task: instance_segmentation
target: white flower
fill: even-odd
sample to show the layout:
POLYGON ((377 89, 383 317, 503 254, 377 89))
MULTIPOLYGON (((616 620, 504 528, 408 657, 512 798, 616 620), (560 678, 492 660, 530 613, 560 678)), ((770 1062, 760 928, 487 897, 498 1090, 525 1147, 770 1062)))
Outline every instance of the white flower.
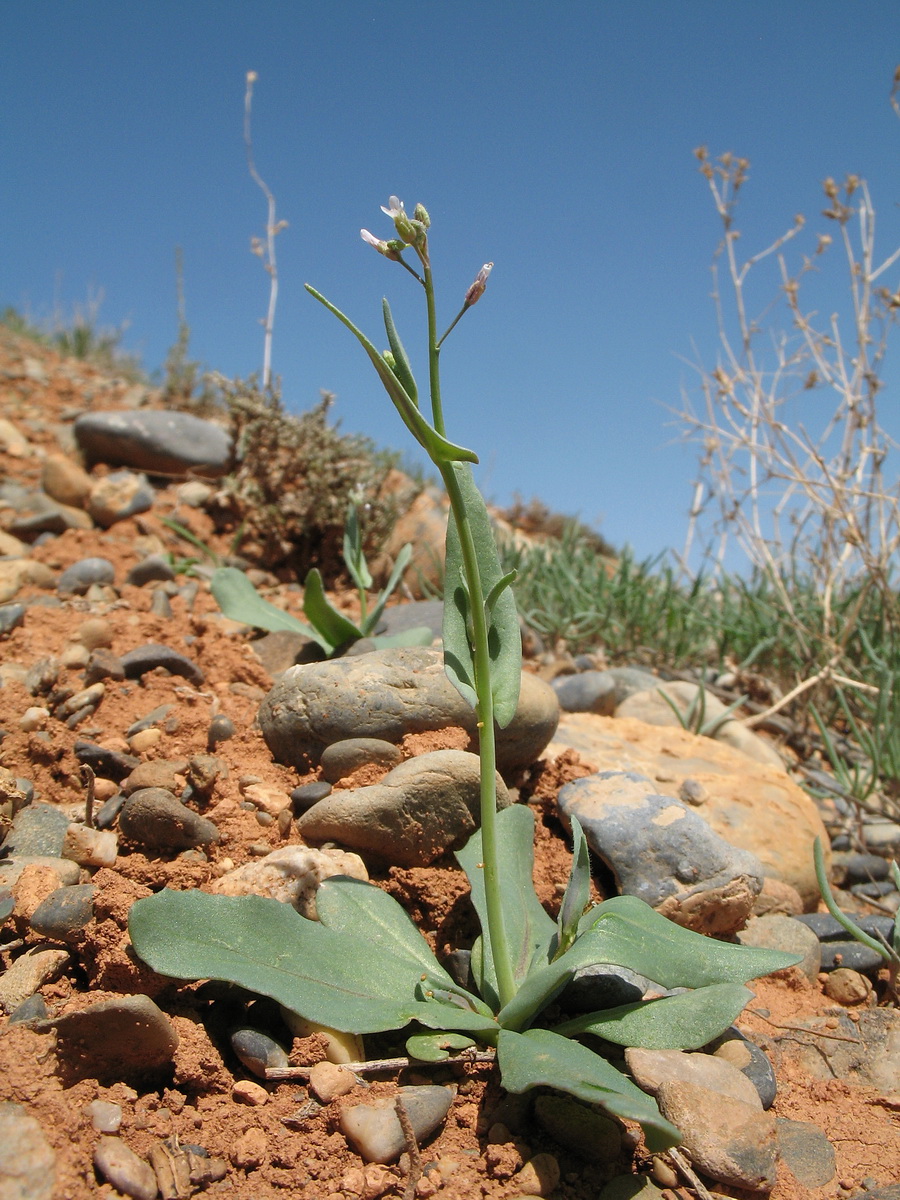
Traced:
POLYGON ((484 293, 488 278, 494 266, 493 261, 492 262, 484 264, 467 291, 464 302, 467 307, 476 303, 484 293))

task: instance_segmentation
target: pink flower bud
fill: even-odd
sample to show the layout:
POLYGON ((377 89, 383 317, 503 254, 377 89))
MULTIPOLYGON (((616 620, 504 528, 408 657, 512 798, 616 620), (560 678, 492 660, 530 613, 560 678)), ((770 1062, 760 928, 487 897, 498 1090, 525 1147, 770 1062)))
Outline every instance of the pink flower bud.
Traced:
POLYGON ((484 293, 488 278, 494 266, 493 262, 484 264, 466 293, 464 303, 468 307, 476 303, 484 293))
POLYGON ((360 233, 361 237, 366 243, 374 248, 381 254, 388 258, 396 261, 399 257, 396 251, 387 241, 377 238, 369 231, 361 228, 360 233))

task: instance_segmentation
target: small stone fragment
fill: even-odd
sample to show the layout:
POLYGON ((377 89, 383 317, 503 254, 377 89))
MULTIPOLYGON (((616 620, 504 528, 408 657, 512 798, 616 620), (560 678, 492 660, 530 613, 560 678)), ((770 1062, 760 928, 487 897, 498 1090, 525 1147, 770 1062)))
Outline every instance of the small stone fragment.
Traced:
POLYGON ((93 1158, 94 1164, 99 1173, 120 1192, 136 1200, 154 1200, 159 1192, 155 1173, 148 1163, 141 1159, 118 1137, 102 1136, 95 1147, 93 1158))
POLYGON ((121 1079, 133 1074, 156 1070, 169 1065, 179 1045, 179 1037, 169 1019, 147 995, 130 995, 93 1003, 89 1007, 64 1014, 53 1021, 59 1042, 63 1045, 69 1067, 79 1073, 91 1073, 121 1079))
POLYGON ((122 1119, 122 1109, 120 1105, 112 1102, 96 1099, 87 1104, 86 1109, 94 1129, 101 1133, 112 1134, 117 1132, 121 1125, 122 1119))
POLYGON ((820 1188, 831 1182, 836 1172, 835 1148, 821 1129, 812 1122, 799 1121, 776 1117, 776 1125, 779 1153, 799 1183, 808 1188, 820 1188))
POLYGON ((270 1095, 262 1085, 251 1080, 240 1080, 235 1082, 232 1091, 232 1097, 236 1102, 246 1104, 253 1107, 258 1107, 267 1103, 270 1095))
POLYGON ((794 918, 775 914, 751 919, 745 928, 737 933, 737 940, 743 945, 782 950, 802 956, 801 962, 788 970, 800 969, 812 983, 816 980, 821 966, 821 950, 817 941, 803 923, 794 918))
POLYGON ((332 786, 324 780, 313 782, 294 788, 290 794, 291 803, 295 815, 300 816, 321 800, 330 795, 332 791, 332 786))
POLYGON ((219 831, 213 823, 183 804, 170 792, 162 788, 144 788, 131 793, 121 811, 118 823, 124 836, 143 845, 158 849, 182 849, 213 844, 219 840, 219 831))
POLYGON ((630 1048, 625 1051, 625 1060, 635 1082, 645 1091, 655 1096, 664 1081, 681 1080, 701 1086, 724 1096, 739 1100, 753 1108, 762 1109, 762 1104, 754 1085, 739 1069, 726 1061, 709 1054, 684 1052, 679 1050, 630 1048))
POLYGON ((852 969, 845 967, 841 967, 828 974, 823 986, 823 990, 828 997, 843 1005, 849 1006, 864 1003, 872 993, 873 989, 871 982, 863 975, 852 969))
POLYGON ((311 1068, 309 1076, 309 1086, 312 1092, 322 1104, 328 1104, 334 1099, 351 1091, 356 1084, 356 1080, 352 1072, 328 1061, 323 1061, 316 1064, 311 1068))
POLYGON ((0 1009, 8 1013, 13 1011, 44 984, 57 977, 70 962, 70 956, 67 950, 51 949, 31 949, 22 954, 0 977, 0 1009))
POLYGON ((228 740, 234 736, 236 731, 234 723, 226 714, 217 714, 210 722, 207 738, 207 748, 210 753, 217 744, 228 740))
POLYGON ((55 1154, 38 1122, 22 1105, 11 1102, 0 1102, 0 1194, 4 1200, 53 1200, 55 1192, 56 1161, 55 1154))
POLYGON ((73 823, 68 827, 62 850, 62 857, 70 859, 81 866, 89 868, 112 867, 116 862, 118 850, 118 836, 112 832, 73 823))
POLYGON ((230 1042, 235 1054, 246 1068, 260 1078, 265 1079, 267 1068, 283 1068, 289 1065, 287 1053, 275 1040, 260 1031, 250 1028, 242 1028, 231 1033, 230 1042))
POLYGON ((549 1197, 559 1185, 560 1169, 557 1159, 551 1153, 540 1153, 528 1160, 522 1169, 515 1177, 514 1182, 520 1193, 525 1196, 549 1197))
MULTIPOLYGON (((369 1104, 361 1104, 350 1107, 341 1114, 340 1125, 342 1131, 355 1149, 365 1161, 386 1164, 396 1161, 405 1148, 405 1138, 397 1115, 394 1098, 385 1098, 369 1104)), ((406 1109, 417 1142, 421 1144, 445 1118, 452 1102, 452 1095, 449 1089, 438 1086, 416 1086, 397 1089, 406 1109)))
POLYGON ((321 881, 335 875, 348 875, 364 881, 369 877, 361 857, 355 854, 335 849, 318 850, 302 846, 287 846, 275 850, 255 862, 250 862, 220 877, 212 886, 213 892, 223 895, 246 895, 253 894, 271 897, 292 905, 303 915, 312 919, 316 918, 315 898, 321 881))

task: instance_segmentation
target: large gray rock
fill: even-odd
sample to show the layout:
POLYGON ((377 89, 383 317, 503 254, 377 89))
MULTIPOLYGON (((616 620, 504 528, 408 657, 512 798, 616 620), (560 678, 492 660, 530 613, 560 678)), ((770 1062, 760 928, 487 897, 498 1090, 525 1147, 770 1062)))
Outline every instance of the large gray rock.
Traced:
POLYGON ((730 845, 690 808, 672 797, 660 795, 649 780, 635 773, 612 771, 575 780, 562 788, 557 802, 564 817, 578 817, 590 847, 612 868, 622 893, 635 895, 680 924, 705 933, 725 935, 742 928, 762 887, 763 867, 753 855, 730 845))
MULTIPOLYGON (((294 666, 286 670, 259 707, 259 723, 267 743, 277 761, 303 769, 311 762, 317 763, 324 748, 348 737, 369 737, 397 743, 407 734, 459 726, 476 736, 476 716, 444 674, 442 651, 430 648, 384 649, 357 657, 294 666)), ((511 725, 497 732, 497 765, 500 770, 528 765, 539 757, 555 733, 560 713, 554 690, 535 676, 524 672, 518 708, 511 725)))
POLYGON ((74 423, 74 434, 79 447, 89 463, 99 462, 167 475, 199 474, 208 477, 218 477, 228 472, 231 456, 231 440, 227 433, 215 424, 187 413, 150 410, 84 413, 74 423))
MULTIPOLYGON (((480 765, 477 755, 457 750, 441 750, 413 757, 389 772, 380 783, 356 789, 336 790, 297 819, 297 827, 304 839, 332 840, 400 866, 425 866, 472 834, 479 826, 480 765)), ((499 774, 496 780, 498 805, 505 808, 511 800, 499 774)))

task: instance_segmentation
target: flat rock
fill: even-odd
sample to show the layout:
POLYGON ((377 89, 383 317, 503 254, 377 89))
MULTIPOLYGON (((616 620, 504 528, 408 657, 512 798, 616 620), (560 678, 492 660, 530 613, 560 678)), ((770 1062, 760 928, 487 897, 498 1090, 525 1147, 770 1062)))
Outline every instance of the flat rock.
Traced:
POLYGON ((326 747, 321 756, 321 773, 324 780, 334 783, 366 765, 374 765, 386 768, 391 768, 399 764, 402 756, 399 747, 389 742, 374 738, 349 738, 326 747))
POLYGON ((219 426, 187 413, 171 411, 142 410, 130 411, 91 412, 80 415, 74 423, 74 437, 88 463, 99 462, 167 475, 198 475, 214 478, 227 473, 231 457, 231 438, 219 426))
POLYGON ((22 808, 16 813, 4 844, 5 853, 10 856, 25 856, 60 857, 69 823, 68 817, 59 809, 47 804, 38 803, 22 808))
POLYGON ((821 948, 814 934, 802 923, 793 918, 777 914, 772 914, 752 919, 745 928, 737 933, 737 940, 744 945, 780 950, 803 956, 797 966, 811 982, 815 982, 822 964, 821 948))
MULTIPOLYGON (((344 1110, 340 1118, 340 1128, 350 1143, 365 1161, 386 1164, 396 1161, 405 1148, 406 1142, 396 1111, 394 1098, 387 1097, 369 1104, 359 1104, 344 1110)), ((448 1088, 437 1086, 418 1086, 398 1088, 417 1141, 421 1144, 445 1118, 452 1102, 452 1094, 448 1088)))
POLYGON ((764 764, 748 765, 747 757, 721 742, 691 734, 682 729, 650 725, 634 719, 600 717, 594 714, 563 714, 556 736, 546 752, 550 758, 569 748, 578 751, 583 761, 599 772, 611 769, 636 771, 651 778, 658 793, 677 797, 686 778, 702 784, 707 798, 697 811, 714 831, 736 847, 753 853, 763 865, 764 874, 794 886, 808 911, 816 911, 820 897, 813 864, 813 842, 817 835, 828 848, 831 840, 813 801, 781 768, 764 764))
POLYGON ((897 1094, 900 1077, 900 1010, 885 1008, 855 1010, 853 1021, 843 1012, 838 1018, 837 1029, 833 1025, 833 1016, 825 1014, 797 1021, 795 1025, 810 1031, 811 1037, 794 1036, 779 1043, 782 1059, 796 1065, 816 1079, 840 1079, 875 1088, 887 1094, 897 1094), (819 1037, 820 1033, 837 1036, 819 1037))
MULTIPOLYGON (((336 790, 297 818, 298 830, 305 839, 337 842, 401 866, 425 866, 472 834, 479 826, 480 766, 478 756, 461 750, 441 750, 420 755, 402 763, 387 774, 380 783, 356 789, 336 790)), ((511 799, 499 774, 496 779, 498 806, 506 807, 511 799)))
POLYGON ((83 928, 93 917, 93 900, 97 889, 91 884, 80 884, 73 886, 59 888, 55 890, 41 902, 32 914, 29 922, 32 929, 41 935, 63 941, 71 934, 83 928))
POLYGON ((121 660, 127 678, 137 678, 158 667, 162 667, 171 674, 185 677, 192 683, 198 686, 204 682, 204 675, 200 667, 184 655, 168 646, 156 643, 148 643, 123 654, 121 660))
POLYGON ((184 849, 212 844, 219 840, 219 831, 211 821, 184 805, 170 792, 162 788, 143 788, 131 794, 120 812, 119 825, 124 837, 144 845, 157 849, 184 849))
POLYGON ((63 571, 57 582, 57 589, 61 595, 84 595, 93 584, 109 585, 115 582, 115 567, 110 560, 96 555, 79 560, 63 571))
POLYGON ((776 1117, 776 1125, 779 1153, 799 1183, 809 1188, 823 1187, 834 1178, 836 1171, 835 1148, 821 1129, 813 1123, 776 1117))
POLYGON ((291 905, 304 916, 316 920, 316 894, 322 880, 337 875, 344 875, 368 881, 368 873, 362 860, 357 854, 335 849, 318 850, 303 846, 286 846, 275 850, 259 860, 249 862, 215 880, 210 890, 217 894, 235 896, 253 894, 270 897, 291 905))
MULTIPOLYGON (((287 669, 263 701, 259 711, 259 723, 269 747, 277 761, 303 769, 310 761, 317 764, 325 747, 349 737, 372 737, 398 744, 406 734, 462 726, 473 738, 477 733, 475 715, 445 675, 441 651, 430 648, 403 648, 377 651, 356 657, 296 665, 287 669)), ((497 731, 497 761, 499 770, 531 764, 540 756, 555 732, 560 713, 554 691, 531 673, 523 673, 519 707, 508 728, 497 731)))
POLYGON ((45 983, 57 977, 71 961, 68 951, 59 949, 31 949, 20 955, 0 977, 0 1009, 8 1013, 14 1011, 22 1003, 31 996, 45 983))
POLYGON ((656 1095, 662 1082, 676 1080, 693 1083, 747 1104, 752 1108, 763 1110, 757 1090, 752 1083, 739 1069, 723 1059, 704 1053, 688 1053, 678 1050, 662 1049, 630 1048, 625 1050, 625 1061, 636 1083, 646 1092, 656 1095))
POLYGON ((157 1177, 152 1167, 135 1153, 118 1137, 102 1135, 94 1148, 93 1159, 97 1171, 121 1193, 135 1200, 154 1200, 158 1193, 157 1177))
POLYGON ((53 1200, 55 1192, 56 1172, 55 1154, 37 1120, 21 1105, 11 1102, 0 1102, 0 1196, 5 1200, 53 1200))
POLYGON ((80 1075, 95 1073, 106 1078, 120 1079, 165 1067, 170 1064, 179 1044, 178 1034, 169 1019, 147 995, 129 995, 96 1002, 83 1009, 66 1013, 52 1020, 59 1042, 63 1044, 67 1066, 80 1075))
POLYGON ((681 1131, 683 1138, 681 1150, 699 1171, 717 1181, 758 1194, 767 1194, 775 1186, 777 1149, 775 1118, 770 1114, 709 1089, 684 1081, 661 1082, 656 1095, 662 1114, 681 1131))
POLYGON ((711 934, 730 934, 744 925, 762 885, 762 867, 753 854, 735 848, 714 832, 696 811, 670 796, 657 794, 651 781, 633 772, 606 772, 571 781, 560 790, 558 804, 565 818, 578 817, 590 847, 612 868, 621 893, 634 895, 682 925, 711 934))
POLYGON ((588 670, 577 674, 557 676, 551 684, 556 694, 563 712, 590 712, 605 716, 612 716, 616 708, 617 682, 614 675, 610 671, 588 670))

